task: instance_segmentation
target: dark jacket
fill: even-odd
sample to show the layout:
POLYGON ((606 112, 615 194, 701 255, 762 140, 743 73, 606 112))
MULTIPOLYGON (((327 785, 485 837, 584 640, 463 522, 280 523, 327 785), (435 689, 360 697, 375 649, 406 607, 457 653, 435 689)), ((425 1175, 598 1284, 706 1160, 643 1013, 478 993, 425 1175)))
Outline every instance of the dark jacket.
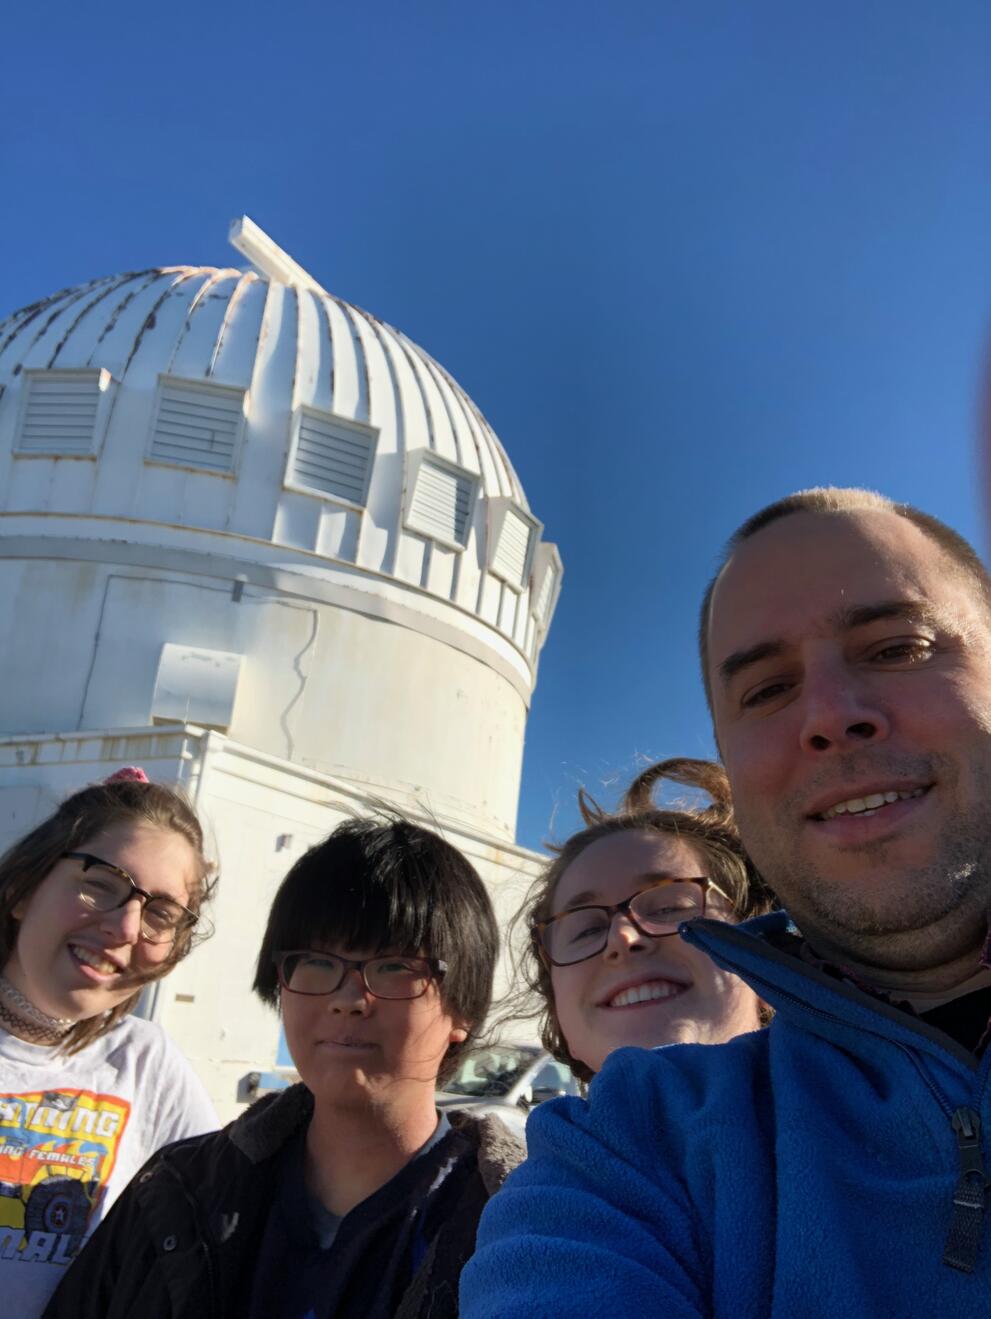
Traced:
MULTIPOLYGON (((280 1155, 299 1137, 312 1115, 313 1097, 301 1084, 260 1101, 221 1131, 175 1143, 158 1152, 134 1178, 63 1279, 43 1315, 50 1319, 242 1319, 248 1308, 256 1260, 281 1169, 280 1155)), ((363 1225, 360 1205, 345 1220, 331 1250, 341 1255, 340 1296, 335 1298, 335 1315, 369 1319, 446 1319, 457 1314, 458 1275, 473 1250, 477 1223, 485 1203, 524 1155, 523 1147, 497 1119, 449 1112, 452 1131, 389 1183, 388 1212, 363 1225), (427 1194, 441 1164, 455 1157, 454 1168, 432 1197, 427 1194), (397 1259, 396 1239, 411 1243, 411 1223, 418 1225, 416 1247, 397 1259)))

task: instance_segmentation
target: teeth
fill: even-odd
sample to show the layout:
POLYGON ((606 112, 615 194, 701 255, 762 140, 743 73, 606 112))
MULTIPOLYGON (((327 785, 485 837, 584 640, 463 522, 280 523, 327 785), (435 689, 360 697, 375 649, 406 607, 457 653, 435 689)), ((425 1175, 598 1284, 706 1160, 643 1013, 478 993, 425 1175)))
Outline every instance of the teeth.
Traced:
POLYGON ((842 814, 872 814, 885 805, 901 800, 908 800, 920 797, 924 794, 926 788, 918 788, 910 791, 901 792, 890 790, 883 793, 874 793, 862 798, 855 798, 839 803, 821 814, 820 819, 828 820, 842 814))
POLYGON ((120 969, 113 963, 88 949, 75 945, 71 945, 71 949, 78 960, 105 974, 116 973, 120 969))
POLYGON ((673 996, 679 992, 681 987, 666 983, 655 982, 626 989, 621 992, 609 1001, 609 1007, 621 1007, 652 1000, 661 1000, 673 996))

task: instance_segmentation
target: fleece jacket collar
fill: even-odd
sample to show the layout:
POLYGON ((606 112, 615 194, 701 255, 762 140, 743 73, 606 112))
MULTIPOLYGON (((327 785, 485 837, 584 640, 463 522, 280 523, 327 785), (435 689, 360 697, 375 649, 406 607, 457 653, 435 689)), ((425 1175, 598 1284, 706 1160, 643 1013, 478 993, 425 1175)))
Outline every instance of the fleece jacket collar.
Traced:
POLYGON ((975 1055, 941 1031, 884 1000, 874 997, 847 981, 837 979, 797 956, 802 939, 785 911, 778 911, 736 926, 716 920, 702 919, 683 924, 679 932, 687 942, 703 950, 720 966, 740 976, 783 1017, 796 1019, 809 1032, 835 1038, 838 1031, 848 1033, 854 1041, 859 1034, 878 1035, 912 1050, 919 1050, 945 1065, 948 1056, 972 1073, 980 1066, 975 1055))

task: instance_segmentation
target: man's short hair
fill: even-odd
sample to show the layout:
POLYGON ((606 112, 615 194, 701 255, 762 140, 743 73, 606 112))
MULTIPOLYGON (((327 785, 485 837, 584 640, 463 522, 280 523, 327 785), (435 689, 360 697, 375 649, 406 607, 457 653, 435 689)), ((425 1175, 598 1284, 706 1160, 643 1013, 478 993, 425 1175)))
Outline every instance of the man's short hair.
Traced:
MULTIPOLYGON (((441 998, 447 1011, 469 1030, 469 1039, 482 1025, 490 1007, 499 940, 496 918, 485 885, 465 857, 436 833, 398 816, 347 820, 294 864, 276 893, 258 958, 254 988, 265 1003, 278 1006, 279 988, 274 956, 277 952, 330 946, 379 952, 394 951, 442 959, 448 968, 441 983, 441 998)), ((452 1045, 441 1072, 441 1080, 449 1075, 465 1045, 452 1045)))
POLYGON ((897 502, 875 491, 860 488, 817 487, 800 491, 767 505, 749 518, 735 531, 726 544, 716 572, 706 588, 700 612, 698 639, 703 681, 710 712, 713 708, 708 659, 708 634, 713 594, 720 576, 735 552, 743 543, 772 523, 795 513, 831 513, 870 509, 894 512, 914 525, 945 552, 950 559, 976 586, 982 603, 991 611, 991 576, 973 547, 958 533, 938 519, 908 504, 897 502))

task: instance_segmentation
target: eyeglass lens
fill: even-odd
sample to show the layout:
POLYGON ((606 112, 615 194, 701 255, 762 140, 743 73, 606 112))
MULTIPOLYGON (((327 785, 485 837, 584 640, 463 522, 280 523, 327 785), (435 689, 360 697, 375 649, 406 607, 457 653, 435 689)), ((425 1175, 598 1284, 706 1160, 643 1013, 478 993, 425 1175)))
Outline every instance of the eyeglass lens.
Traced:
MULTIPOLYGON (((135 886, 122 876, 95 866, 86 869, 79 882, 80 895, 84 903, 94 910, 106 912, 125 905, 135 893, 135 886)), ((187 913, 181 905, 171 899, 155 896, 146 900, 142 906, 141 921, 141 933, 148 942, 166 942, 174 938, 177 931, 183 924, 187 913)))
MULTIPOLYGON (((362 967, 362 981, 372 996, 389 999, 408 999, 418 997, 425 993, 431 977, 430 967, 422 959, 385 956, 365 961, 362 967)), ((340 987, 351 964, 334 955, 302 952, 283 955, 280 965, 281 981, 286 988, 295 993, 315 995, 333 993, 340 987)))
MULTIPOLYGON (((635 895, 630 902, 628 911, 635 924, 643 933, 654 936, 674 933, 682 922, 701 914, 704 908, 704 890, 699 884, 692 882, 672 882, 651 887, 635 895)), ((604 908, 588 907, 565 913, 543 929, 542 941, 548 955, 556 964, 565 965, 596 955, 606 946, 614 914, 604 908)))

